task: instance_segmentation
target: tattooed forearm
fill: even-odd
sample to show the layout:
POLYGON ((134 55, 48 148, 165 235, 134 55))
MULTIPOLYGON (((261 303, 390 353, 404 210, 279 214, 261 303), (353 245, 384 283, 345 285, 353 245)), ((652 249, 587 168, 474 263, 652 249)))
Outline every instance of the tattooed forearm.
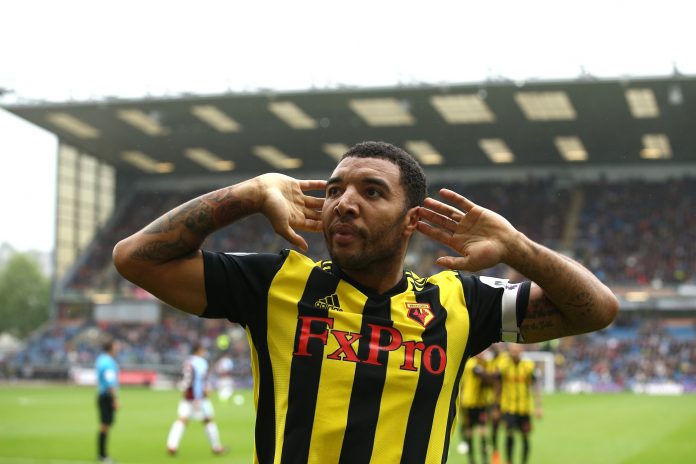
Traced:
POLYGON ((204 197, 204 201, 212 207, 213 221, 219 226, 223 226, 242 218, 252 213, 254 204, 252 200, 239 198, 232 189, 221 189, 210 194, 204 197))
POLYGON ((214 224, 212 218, 212 208, 198 198, 188 202, 171 212, 156 220, 144 229, 145 234, 155 235, 170 232, 184 225, 191 232, 204 236, 210 233, 214 230, 214 224))
POLYGON ((179 239, 173 242, 157 241, 147 243, 134 250, 133 257, 140 260, 149 261, 166 261, 173 257, 184 258, 191 258, 195 256, 196 250, 192 250, 190 245, 186 244, 183 240, 179 239))
POLYGON ((530 340, 529 335, 525 335, 531 333, 536 333, 556 327, 555 322, 551 319, 545 319, 538 321, 527 321, 526 319, 521 328, 525 340, 530 340))
POLYGON ((525 333, 553 328, 560 321, 560 313, 553 303, 544 295, 536 300, 530 300, 522 325, 522 329, 525 333))
MULTIPOLYGON (((557 308, 564 308, 571 312, 574 317, 578 316, 583 317, 587 315, 591 312, 592 308, 596 307, 596 302, 590 290, 594 277, 576 262, 567 257, 559 255, 563 260, 558 260, 548 259, 544 261, 542 275, 551 276, 565 276, 565 280, 555 279, 547 283, 545 289, 551 289, 552 285, 557 284, 562 282, 562 292, 557 289, 553 292, 553 301, 549 299, 549 294, 544 294, 544 300, 557 311, 557 308), (568 272, 568 269, 564 268, 569 263, 575 272, 568 272)), ((543 277, 537 280, 544 281, 543 277)))
POLYGON ((233 188, 225 188, 194 199, 182 205, 151 223, 142 232, 150 241, 141 245, 134 253, 134 257, 141 260, 162 261, 185 258, 195 252, 209 235, 215 231, 253 212, 253 201, 240 199, 234 192, 233 188))
POLYGON ((199 200, 194 200, 184 205, 185 213, 183 221, 186 228, 191 233, 204 237, 208 235, 218 228, 213 219, 213 208, 199 200))
POLYGON ((575 309, 577 311, 582 315, 588 314, 591 310, 591 308, 595 307, 596 303, 592 295, 589 291, 580 289, 579 291, 570 298, 567 303, 568 306, 575 309))
POLYGON ((541 248, 536 248, 537 254, 530 254, 528 264, 524 263, 528 278, 533 281, 527 311, 520 327, 525 341, 530 343, 597 330, 609 324, 614 318, 618 309, 618 303, 612 292, 587 270, 578 263, 551 251, 541 248))
POLYGON ((524 320, 531 319, 537 319, 546 318, 553 315, 557 314, 558 310, 546 295, 542 295, 541 297, 537 299, 530 302, 528 308, 527 314, 524 320))
POLYGON ((155 235, 173 231, 183 226, 185 230, 199 237, 204 238, 219 228, 224 226, 247 215, 252 212, 252 201, 244 201, 236 197, 230 189, 221 189, 214 192, 192 200, 182 205, 178 208, 153 222, 143 230, 146 234, 155 235))

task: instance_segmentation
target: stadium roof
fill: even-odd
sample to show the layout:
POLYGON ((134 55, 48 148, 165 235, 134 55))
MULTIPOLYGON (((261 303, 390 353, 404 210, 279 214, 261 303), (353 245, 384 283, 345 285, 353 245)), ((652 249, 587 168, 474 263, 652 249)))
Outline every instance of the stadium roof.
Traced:
POLYGON ((444 169, 506 165, 511 166, 632 165, 647 166, 665 163, 696 163, 696 77, 675 76, 667 78, 612 80, 583 80, 559 82, 488 82, 475 84, 364 89, 317 90, 298 92, 233 93, 211 96, 187 96, 163 99, 122 100, 116 99, 85 103, 10 105, 5 109, 56 134, 63 141, 115 166, 121 172, 196 174, 221 171, 252 172, 298 169, 326 172, 334 167, 336 157, 352 144, 364 140, 385 140, 404 147, 421 159, 422 163, 444 169))

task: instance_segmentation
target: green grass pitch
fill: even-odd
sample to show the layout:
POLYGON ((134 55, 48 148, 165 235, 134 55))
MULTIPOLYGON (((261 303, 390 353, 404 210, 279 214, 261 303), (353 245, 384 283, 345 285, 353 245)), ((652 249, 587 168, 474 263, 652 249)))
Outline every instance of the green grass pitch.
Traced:
MULTIPOLYGON (((696 463, 696 395, 676 397, 654 397, 625 394, 571 396, 562 394, 546 395, 544 406, 545 418, 534 421, 530 464, 578 464, 582 463, 617 464, 696 463)), ((95 462, 97 421, 94 388, 66 386, 6 386, 0 386, 0 464, 79 464, 95 462)), ((140 388, 123 388, 120 395, 121 406, 110 439, 110 452, 119 464, 142 463, 251 463, 254 415, 250 392, 242 391, 245 401, 242 405, 215 403, 217 420, 224 443, 232 447, 231 453, 224 457, 212 456, 201 423, 190 423, 182 442, 179 455, 173 459, 165 454, 165 442, 169 427, 175 416, 179 393, 175 391, 152 391, 140 388)), ((454 451, 458 437, 458 432, 453 437, 449 463, 464 463, 468 460, 454 451)))

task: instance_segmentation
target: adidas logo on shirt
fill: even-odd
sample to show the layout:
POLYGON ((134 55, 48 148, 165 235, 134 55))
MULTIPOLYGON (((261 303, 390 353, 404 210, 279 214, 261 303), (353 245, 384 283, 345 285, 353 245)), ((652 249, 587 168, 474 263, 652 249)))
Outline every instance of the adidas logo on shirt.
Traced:
POLYGON ((338 296, 334 292, 334 294, 328 296, 320 299, 316 301, 314 306, 321 309, 326 309, 334 311, 344 311, 340 307, 338 296))

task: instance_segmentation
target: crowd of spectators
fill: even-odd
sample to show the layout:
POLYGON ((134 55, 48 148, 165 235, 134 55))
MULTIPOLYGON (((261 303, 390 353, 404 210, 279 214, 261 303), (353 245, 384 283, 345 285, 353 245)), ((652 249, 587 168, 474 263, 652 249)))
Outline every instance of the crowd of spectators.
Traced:
MULTIPOLYGON (((599 180, 576 183, 560 182, 554 177, 530 179, 502 183, 495 181, 434 183, 429 190, 435 192, 443 186, 463 193, 473 201, 502 215, 521 231, 536 241, 569 254, 588 267, 610 285, 659 286, 696 282, 696 214, 692 213, 696 200, 696 178, 689 177, 662 181, 634 180, 599 180), (580 198, 580 206, 576 211, 571 206, 573 196, 580 198)), ((131 197, 130 204, 119 209, 112 223, 101 232, 69 278, 65 288, 74 291, 89 289, 111 292, 128 291, 130 287, 120 279, 111 266, 111 251, 118 240, 134 232, 173 207, 199 195, 206 190, 179 190, 173 192, 151 191, 139 192, 131 197)), ((232 227, 221 230, 212 235, 203 246, 207 249, 225 251, 276 251, 289 245, 276 235, 262 216, 252 215, 232 227)), ((412 242, 407 262, 416 273, 426 275, 437 270, 433 263, 435 257, 450 252, 442 246, 417 234, 412 242)), ((327 258, 321 234, 303 234, 310 245, 309 255, 318 260, 327 258)), ((506 271, 503 266, 486 272, 491 275, 502 276, 506 271)))
MULTIPOLYGON (((696 282, 696 178, 688 177, 658 181, 639 180, 602 180, 570 182, 552 177, 531 178, 504 183, 493 181, 435 183, 429 187, 432 195, 442 186, 460 192, 473 201, 504 216, 523 233, 541 243, 569 254, 589 268, 610 286, 657 287, 696 282)), ((693 325, 676 332, 658 322, 616 325, 602 332, 563 340, 556 351, 558 361, 557 372, 559 385, 574 382, 585 382, 599 389, 632 389, 634 385, 652 381, 672 381, 696 387, 696 330, 693 325)), ((199 340, 211 347, 213 356, 219 354, 214 341, 224 333, 233 339, 232 349, 242 376, 250 376, 248 347, 242 329, 224 321, 205 321, 184 315, 177 317, 164 317, 161 324, 149 325, 116 324, 99 326, 87 318, 77 325, 56 325, 45 329, 31 340, 15 360, 18 365, 54 364, 90 365, 99 349, 98 337, 108 334, 123 341, 122 363, 135 365, 176 365, 187 355, 194 340, 199 340)), ((76 293, 93 290, 128 298, 153 298, 121 278, 111 265, 111 251, 118 240, 134 232, 173 207, 208 190, 181 189, 173 192, 145 191, 134 193, 127 204, 118 209, 112 221, 99 234, 66 281, 64 290, 76 293)), ((215 232, 204 244, 205 249, 225 251, 277 251, 289 245, 275 234, 264 217, 253 214, 231 227, 215 232)), ((417 233, 413 239, 405 262, 420 276, 440 271, 434 263, 435 257, 452 252, 417 233)), ((321 234, 303 234, 309 243, 309 255, 316 260, 328 259, 321 234)), ((503 265, 480 273, 498 277, 509 277, 510 270, 503 265)))
POLYGON ((248 343, 243 329, 224 320, 211 320, 177 313, 165 315, 158 324, 128 323, 97 323, 87 320, 76 323, 54 323, 34 333, 25 343, 25 348, 17 353, 10 361, 13 368, 12 376, 30 378, 38 371, 62 372, 64 376, 72 368, 78 367, 87 368, 92 367, 102 348, 102 343, 107 339, 119 340, 121 348, 117 358, 123 369, 146 368, 178 373, 182 364, 191 351, 194 344, 199 343, 207 348, 211 361, 225 353, 235 361, 235 372, 243 381, 251 376, 251 370, 248 343))
POLYGON ((575 386, 593 391, 637 391, 649 384, 670 384, 679 385, 689 392, 696 392, 696 319, 692 318, 675 323, 668 320, 650 319, 641 323, 636 322, 625 325, 617 324, 603 331, 564 339, 556 349, 557 385, 571 389, 575 386))
POLYGON ((696 282, 696 178, 688 177, 660 182, 640 180, 624 181, 601 181, 582 184, 581 189, 584 199, 584 205, 580 214, 574 248, 576 257, 605 281, 615 284, 662 286, 696 282))

